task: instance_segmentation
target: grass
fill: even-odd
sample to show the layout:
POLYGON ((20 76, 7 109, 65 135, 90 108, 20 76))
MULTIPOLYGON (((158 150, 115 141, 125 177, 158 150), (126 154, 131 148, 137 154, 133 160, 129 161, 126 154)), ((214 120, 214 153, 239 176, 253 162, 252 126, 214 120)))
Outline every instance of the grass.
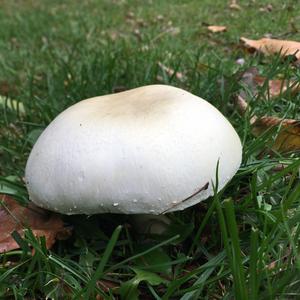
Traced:
POLYGON ((278 57, 266 57, 246 53, 239 45, 239 37, 259 38, 269 32, 275 37, 299 40, 299 6, 296 1, 240 1, 241 11, 229 9, 227 1, 116 1, 91 1, 26 1, 21 4, 17 1, 2 1, 0 13, 0 93, 18 101, 24 108, 11 109, 5 105, 0 106, 0 160, 0 192, 11 194, 19 201, 27 202, 28 198, 22 178, 27 157, 37 137, 49 122, 61 111, 79 100, 116 91, 159 82, 184 88, 206 99, 223 112, 237 130, 243 143, 243 162, 237 174, 222 192, 190 209, 170 215, 172 223, 165 235, 140 237, 131 225, 130 216, 99 215, 93 216, 64 217, 64 221, 73 228, 73 236, 65 241, 58 241, 53 249, 47 251, 44 239, 36 239, 29 229, 24 239, 14 236, 22 248, 0 255, 0 299, 96 299, 137 299, 140 294, 141 299, 300 299, 299 225, 300 215, 299 153, 282 154, 266 150, 274 141, 275 132, 270 132, 256 138, 251 133, 250 119, 253 114, 261 116, 266 114, 299 119, 300 97, 286 93, 274 102, 267 101, 263 88, 257 98, 251 98, 251 110, 242 118, 233 106, 233 98, 239 87, 236 72, 240 72, 250 66, 257 66, 263 75, 271 79, 276 77, 299 78, 300 71, 278 57), (158 61, 185 74, 188 80, 182 82, 174 76, 169 76, 158 67, 158 61), (205 23, 228 26, 228 32, 212 36, 206 31, 205 23), (236 58, 245 58, 245 66, 235 64, 236 58), (272 3, 272 12, 258 10, 272 3), (282 163, 287 167, 278 171, 273 168, 282 163), (36 253, 30 254, 30 245, 34 247, 36 253))

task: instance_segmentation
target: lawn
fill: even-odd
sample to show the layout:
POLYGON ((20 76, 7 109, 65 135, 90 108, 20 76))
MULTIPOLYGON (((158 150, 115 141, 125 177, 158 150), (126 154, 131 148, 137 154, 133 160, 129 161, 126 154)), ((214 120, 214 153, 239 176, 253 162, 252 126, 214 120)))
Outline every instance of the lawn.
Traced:
POLYGON ((215 106, 227 117, 238 133, 243 144, 243 160, 240 169, 227 186, 218 194, 185 211, 168 214, 172 224, 162 236, 137 234, 131 216, 106 214, 90 216, 63 216, 64 223, 72 229, 72 236, 66 240, 58 240, 49 251, 45 246, 45 240, 35 238, 29 229, 23 239, 15 236, 22 248, 0 254, 0 298, 7 299, 225 299, 300 299, 300 261, 299 252, 300 230, 300 212, 299 151, 280 152, 273 148, 279 129, 275 128, 259 136, 253 136, 251 121, 252 116, 271 116, 300 120, 300 96, 289 91, 280 94, 274 101, 270 100, 266 83, 255 97, 239 81, 241 74, 250 67, 256 67, 262 76, 272 79, 300 80, 300 69, 278 55, 268 56, 247 51, 240 43, 240 37, 258 39, 266 35, 276 38, 300 41, 300 6, 298 1, 238 1, 239 9, 229 7, 229 1, 219 0, 162 1, 152 0, 26 1, 0 0, 0 94, 4 100, 0 101, 0 194, 8 193, 22 204, 29 202, 23 178, 26 161, 33 145, 41 132, 58 114, 69 106, 83 99, 155 83, 177 86, 205 99, 215 106), (240 115, 233 101, 242 89, 247 96, 250 105, 245 115, 240 115), (207 25, 226 25, 228 31, 214 34, 207 31, 207 25), (7 98, 18 101, 17 107, 9 108, 7 98), (161 64, 181 74, 183 78, 161 67, 161 64))

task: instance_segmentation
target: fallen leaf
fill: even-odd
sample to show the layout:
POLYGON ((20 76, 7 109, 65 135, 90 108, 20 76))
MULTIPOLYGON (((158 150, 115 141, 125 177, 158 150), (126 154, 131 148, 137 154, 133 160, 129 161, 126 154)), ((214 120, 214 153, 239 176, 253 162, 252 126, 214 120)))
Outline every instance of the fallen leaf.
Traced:
POLYGON ((216 26, 212 25, 207 27, 209 31, 213 32, 214 33, 223 32, 227 30, 227 27, 225 26, 216 26))
POLYGON ((261 52, 266 55, 270 55, 278 53, 282 56, 294 55, 298 59, 300 59, 300 42, 285 40, 280 40, 268 38, 263 38, 258 40, 254 40, 248 39, 244 37, 239 38, 244 44, 247 48, 251 48, 261 52))
POLYGON ((232 0, 229 4, 229 8, 232 9, 237 10, 241 10, 241 6, 237 4, 236 0, 232 0))
MULTIPOLYGON (((300 150, 300 120, 286 119, 270 116, 258 117, 254 115, 250 120, 252 127, 252 133, 256 136, 260 135, 274 127, 278 127, 278 131, 275 138, 274 142, 271 146, 273 150, 281 152, 298 151, 300 150)), ((240 83, 246 87, 237 94, 235 101, 235 106, 241 115, 245 114, 249 106, 247 99, 248 96, 246 92, 247 90, 251 92, 253 98, 258 92, 258 88, 267 84, 267 92, 270 96, 271 99, 290 89, 291 92, 300 92, 300 87, 299 82, 275 79, 276 80, 271 80, 259 75, 257 68, 251 67, 240 76, 240 83)))
POLYGON ((57 215, 44 210, 31 203, 28 207, 21 206, 17 201, 6 195, 1 195, 0 200, 0 221, 1 225, 0 230, 0 253, 20 248, 11 235, 15 230, 23 237, 26 229, 30 228, 35 236, 38 237, 44 236, 46 241, 46 246, 48 249, 52 247, 56 239, 65 239, 71 234, 71 230, 65 227, 60 216, 57 215))
POLYGON ((272 4, 268 4, 265 6, 260 8, 259 11, 262 12, 272 12, 273 8, 272 4))
POLYGON ((254 77, 254 81, 260 86, 264 86, 266 82, 267 84, 268 82, 268 89, 270 97, 272 98, 276 97, 289 90, 293 93, 295 93, 300 91, 300 83, 295 81, 281 80, 282 79, 269 80, 266 78, 258 75, 254 77))
POLYGON ((299 151, 300 149, 300 120, 287 119, 283 119, 276 117, 268 116, 264 116, 266 117, 256 118, 252 125, 252 133, 256 136, 258 136, 274 127, 278 127, 278 132, 275 140, 273 146, 272 144, 272 149, 280 152, 299 151))
POLYGON ((158 66, 166 73, 170 76, 170 77, 175 75, 176 78, 181 81, 183 81, 187 78, 183 75, 184 74, 180 72, 176 72, 172 69, 166 66, 160 62, 158 62, 158 66))
POLYGON ((275 269, 275 268, 278 263, 276 260, 272 262, 267 265, 267 269, 271 270, 275 269))
POLYGON ((235 98, 235 105, 237 109, 240 114, 240 115, 244 115, 246 112, 248 108, 248 104, 247 102, 242 96, 238 94, 235 98))
MULTIPOLYGON (((265 92, 267 97, 268 95, 270 100, 271 99, 275 98, 288 91, 295 93, 300 92, 300 82, 293 80, 288 80, 276 79, 270 80, 267 78, 260 75, 256 67, 251 67, 244 72, 241 76, 240 82, 246 89, 246 90, 250 91, 253 96, 257 96, 259 89, 257 88, 266 86, 267 87, 265 92)), ((243 90, 240 95, 245 101, 247 97, 243 90)))

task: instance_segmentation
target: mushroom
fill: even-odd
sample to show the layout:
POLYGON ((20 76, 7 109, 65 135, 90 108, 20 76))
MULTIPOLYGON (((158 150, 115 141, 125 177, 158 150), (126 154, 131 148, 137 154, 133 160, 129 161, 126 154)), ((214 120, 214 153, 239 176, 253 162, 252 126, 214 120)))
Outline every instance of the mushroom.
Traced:
POLYGON ((123 92, 83 100, 65 110, 55 118, 39 137, 30 154, 26 167, 25 178, 30 198, 36 205, 65 214, 85 214, 108 213, 133 214, 150 214, 157 215, 184 209, 200 202, 214 193, 213 185, 216 175, 216 167, 219 162, 218 177, 220 191, 236 172, 241 163, 242 149, 240 139, 230 123, 218 110, 206 101, 184 90, 166 85, 150 85, 123 92))

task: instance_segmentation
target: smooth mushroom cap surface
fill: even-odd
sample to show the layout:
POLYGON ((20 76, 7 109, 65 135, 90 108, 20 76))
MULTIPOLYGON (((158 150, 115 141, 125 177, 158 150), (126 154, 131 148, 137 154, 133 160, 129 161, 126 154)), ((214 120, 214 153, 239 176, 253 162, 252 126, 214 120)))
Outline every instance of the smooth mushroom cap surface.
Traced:
POLYGON ((206 101, 184 90, 166 85, 150 85, 115 94, 97 97, 81 101, 65 110, 54 119, 39 137, 30 154, 26 168, 25 177, 30 199, 36 204, 45 208, 67 214, 121 213, 128 214, 159 214, 184 209, 201 201, 213 194, 213 185, 216 175, 216 167, 219 160, 219 191, 231 179, 240 166, 242 154, 241 142, 235 130, 225 117, 214 107, 206 101))

